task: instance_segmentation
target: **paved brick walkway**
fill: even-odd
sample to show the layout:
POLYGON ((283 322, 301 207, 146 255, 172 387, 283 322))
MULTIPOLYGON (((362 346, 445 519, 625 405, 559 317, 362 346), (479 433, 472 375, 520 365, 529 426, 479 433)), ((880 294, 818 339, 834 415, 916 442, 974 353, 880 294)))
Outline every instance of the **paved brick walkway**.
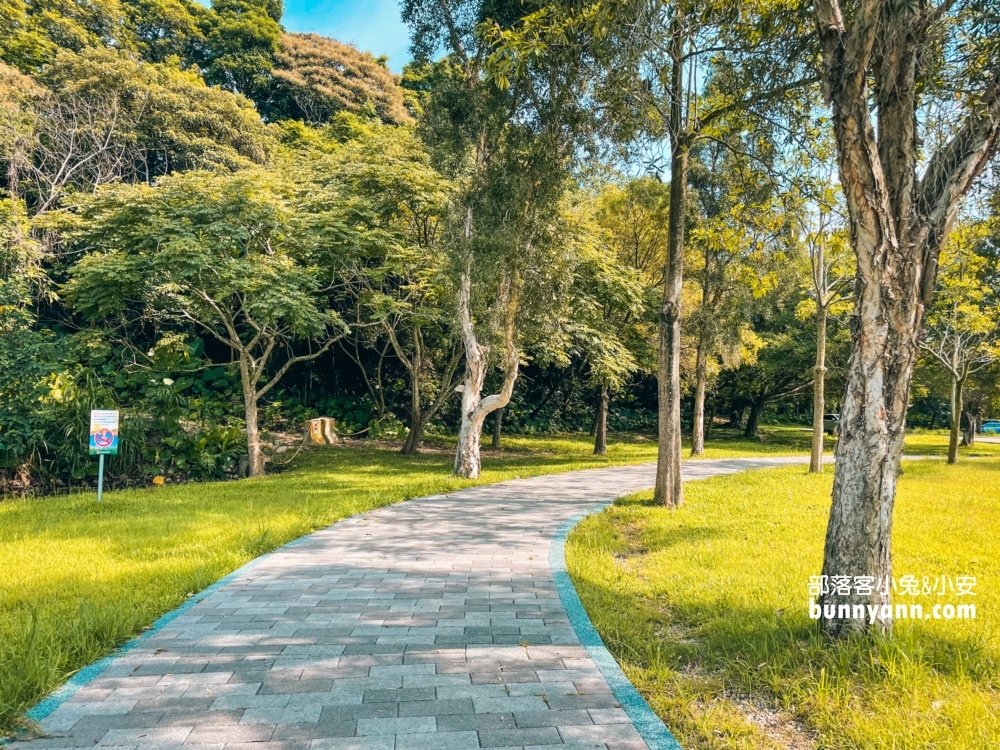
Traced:
MULTIPOLYGON (((242 572, 112 664, 40 723, 50 737, 16 745, 19 749, 90 747, 276 750, 466 750, 497 748, 647 750, 645 744, 576 636, 555 589, 549 565, 549 545, 559 526, 581 511, 652 484, 653 468, 647 466, 603 469, 519 480, 406 502, 340 522, 242 572)), ((684 466, 688 479, 784 463, 789 459, 697 461, 684 466)))

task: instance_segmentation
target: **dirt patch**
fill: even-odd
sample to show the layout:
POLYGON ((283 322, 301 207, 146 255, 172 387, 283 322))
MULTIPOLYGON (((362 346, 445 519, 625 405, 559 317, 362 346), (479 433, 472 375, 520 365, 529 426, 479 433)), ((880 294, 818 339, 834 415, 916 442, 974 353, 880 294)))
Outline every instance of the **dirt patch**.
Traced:
POLYGON ((748 722, 756 727, 770 740, 780 747, 789 750, 817 750, 817 739, 815 733, 811 731, 789 712, 770 708, 760 701, 744 696, 730 697, 730 700, 748 722))

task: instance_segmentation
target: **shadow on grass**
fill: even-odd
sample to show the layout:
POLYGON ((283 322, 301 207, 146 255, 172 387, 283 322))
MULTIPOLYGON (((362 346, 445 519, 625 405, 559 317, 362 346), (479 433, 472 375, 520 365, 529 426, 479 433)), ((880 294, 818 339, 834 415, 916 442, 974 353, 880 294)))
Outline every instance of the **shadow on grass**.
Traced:
POLYGON ((626 670, 638 670, 662 676, 666 672, 682 679, 685 674, 710 674, 719 679, 720 691, 708 699, 726 698, 727 688, 769 703, 820 695, 831 688, 856 694, 850 700, 868 698, 921 681, 947 680, 959 686, 970 682, 987 691, 1000 688, 1000 656, 981 636, 946 635, 926 629, 921 623, 900 621, 892 635, 855 634, 843 640, 830 640, 804 611, 779 611, 761 607, 738 606, 723 596, 711 603, 685 601, 683 592, 672 592, 668 604, 659 598, 629 596, 626 588, 606 586, 573 576, 585 608, 608 647, 626 670))

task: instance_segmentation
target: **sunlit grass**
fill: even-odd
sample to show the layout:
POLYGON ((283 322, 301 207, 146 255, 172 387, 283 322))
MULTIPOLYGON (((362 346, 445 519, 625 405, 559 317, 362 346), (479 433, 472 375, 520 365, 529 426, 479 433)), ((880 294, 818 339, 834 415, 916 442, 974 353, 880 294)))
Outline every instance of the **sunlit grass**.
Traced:
MULTIPOLYGON (((474 483, 450 477, 451 456, 443 453, 404 457, 392 451, 367 449, 331 449, 302 455, 295 469, 260 480, 180 485, 106 493, 100 506, 93 493, 0 502, 0 687, 0 732, 13 728, 16 717, 78 669, 111 650, 196 592, 252 559, 291 540, 353 514, 409 498, 451 490, 474 483)), ((487 458, 480 483, 630 460, 631 455, 597 459, 567 450, 545 454, 513 453, 508 456, 487 458)))
MULTIPOLYGON (((594 623, 631 678, 686 748, 940 748, 977 750, 1000 746, 1000 633, 996 615, 1000 602, 1000 497, 993 490, 1000 477, 998 461, 969 461, 952 467, 937 461, 907 462, 899 486, 894 525, 895 576, 977 576, 976 621, 900 621, 892 638, 857 639, 840 644, 825 643, 807 614, 808 577, 819 573, 833 472, 813 477, 797 467, 746 473, 689 484, 684 508, 671 512, 652 505, 648 493, 627 499, 581 524, 569 539, 568 567, 594 623)), ((930 596, 912 600, 927 605, 956 599, 930 596)), ((932 435, 921 446, 934 449, 932 435)))
MULTIPOLYGON (((392 451, 359 448, 326 450, 301 454, 293 469, 261 480, 180 485, 107 493, 99 506, 93 493, 0 502, 0 734, 13 727, 17 716, 77 670, 121 644, 185 599, 248 561, 284 543, 350 515, 409 498, 450 490, 471 484, 449 476, 452 458, 443 439, 439 451, 404 458, 392 451)), ((485 451, 482 483, 559 471, 655 461, 657 445, 650 437, 612 434, 606 457, 592 456, 592 437, 579 434, 538 437, 504 436, 502 452, 485 451)), ((766 427, 758 440, 749 440, 720 429, 707 445, 706 458, 797 453, 808 450, 809 432, 798 428, 766 427)), ((933 436, 927 445, 943 444, 941 436, 933 436)))

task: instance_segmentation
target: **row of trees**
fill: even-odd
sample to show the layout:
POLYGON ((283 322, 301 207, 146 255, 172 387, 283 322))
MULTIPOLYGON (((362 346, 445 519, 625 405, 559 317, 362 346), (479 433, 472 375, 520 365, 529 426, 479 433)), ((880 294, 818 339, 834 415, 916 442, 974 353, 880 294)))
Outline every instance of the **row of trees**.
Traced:
MULTIPOLYGON (((4 0, 0 14, 0 161, 2 165, 0 445, 9 477, 86 476, 80 431, 88 408, 121 404, 126 410, 121 471, 217 475, 244 449, 255 477, 265 472, 265 429, 325 411, 376 436, 406 415, 404 452, 416 451, 428 428, 457 433, 456 475, 478 476, 483 425, 529 427, 548 409, 565 426, 593 429, 597 452, 605 451, 611 410, 659 430, 656 499, 672 508, 682 504, 681 437, 689 429, 697 456, 718 415, 753 434, 774 403, 812 401, 813 471, 822 471, 822 419, 829 391, 843 394, 835 486, 824 573, 887 576, 892 506, 914 371, 928 398, 941 393, 940 372, 949 382, 953 461, 967 391, 987 408, 996 340, 996 212, 986 198, 961 215, 967 193, 983 194, 1000 132, 996 9, 976 2, 897 8, 884 0, 866 0, 848 12, 826 0, 809 9, 789 0, 746 6, 660 2, 578 3, 463 0, 405 0, 401 10, 413 33, 415 62, 397 79, 380 60, 324 37, 283 33, 280 3, 245 0, 68 4, 54 7, 4 0)), ((836 634, 851 620, 831 620, 826 628, 836 634)))
MULTIPOLYGON (((833 114, 830 120, 846 216, 847 235, 856 260, 851 356, 847 368, 833 497, 822 572, 828 575, 873 575, 877 581, 891 576, 891 521, 913 375, 927 313, 933 302, 940 257, 964 200, 991 163, 1000 145, 1000 73, 996 31, 1000 17, 992 3, 897 4, 886 0, 866 0, 844 9, 837 0, 816 1, 809 13, 799 4, 774 2, 751 6, 662 3, 603 3, 580 8, 572 3, 549 3, 521 18, 485 17, 475 2, 415 2, 407 3, 411 21, 422 12, 448 31, 454 54, 463 54, 461 19, 475 19, 480 38, 496 42, 501 49, 488 57, 491 78, 507 91, 531 91, 533 82, 547 84, 547 108, 531 97, 528 106, 552 113, 558 101, 593 101, 610 136, 666 138, 670 153, 670 198, 663 295, 658 324, 659 446, 656 499, 675 508, 682 500, 681 470, 680 369, 686 227, 691 151, 700 140, 715 139, 737 149, 748 130, 754 137, 743 147, 763 162, 776 130, 797 137, 810 133, 810 120, 825 102, 833 114), (551 88, 578 64, 586 73, 575 95, 559 97, 551 88)), ((886 590, 868 596, 829 594, 825 605, 883 605, 890 600, 886 590)), ((850 618, 830 618, 823 625, 833 635, 855 626, 850 618)))

